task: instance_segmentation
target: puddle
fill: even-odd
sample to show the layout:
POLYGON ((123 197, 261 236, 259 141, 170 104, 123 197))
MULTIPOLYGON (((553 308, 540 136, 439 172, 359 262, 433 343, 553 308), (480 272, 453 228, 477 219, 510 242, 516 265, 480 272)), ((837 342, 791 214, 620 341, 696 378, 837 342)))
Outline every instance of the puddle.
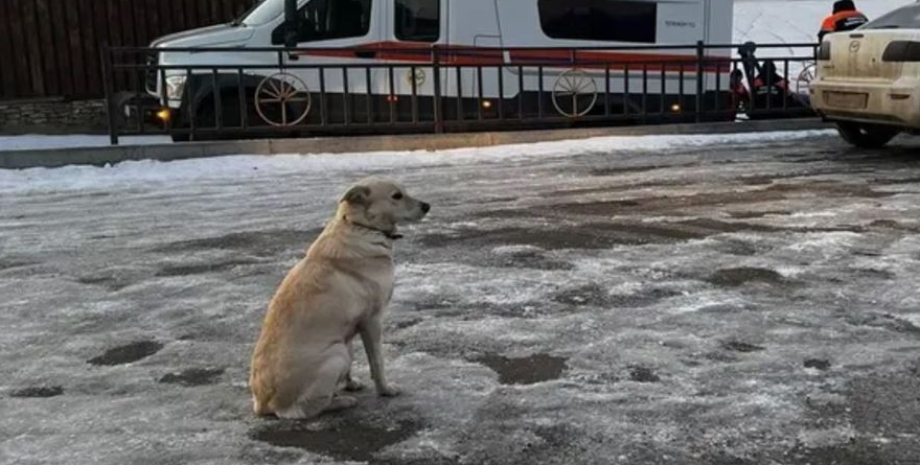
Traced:
POLYGON ((803 362, 804 367, 808 368, 812 368, 824 371, 830 368, 831 364, 828 360, 811 358, 807 359, 803 362))
POLYGON ((9 397, 20 398, 48 398, 62 395, 65 392, 61 386, 39 386, 35 387, 29 387, 16 390, 11 393, 9 397))
POLYGON ((588 285, 582 287, 566 290, 555 295, 552 300, 559 303, 576 306, 593 306, 611 308, 642 308, 653 304, 661 300, 681 294, 675 291, 657 288, 648 289, 631 294, 610 294, 604 289, 596 285, 588 285))
POLYGON ((93 286, 98 286, 103 287, 112 292, 118 291, 133 284, 133 281, 129 280, 126 278, 118 276, 105 276, 102 275, 98 276, 86 276, 77 278, 76 281, 81 284, 93 286))
POLYGON ((111 366, 131 363, 148 357, 160 351, 165 346, 157 341, 140 341, 109 349, 103 354, 87 361, 92 365, 111 366))
POLYGON ((525 385, 559 379, 566 367, 567 358, 556 357, 545 354, 537 354, 522 358, 508 358, 493 354, 488 354, 474 360, 483 364, 499 374, 499 382, 503 384, 514 384, 525 385))
POLYGON ((188 387, 216 384, 217 380, 226 370, 222 368, 218 369, 191 368, 175 373, 169 373, 160 378, 159 383, 168 384, 176 384, 188 387))
POLYGON ((771 211, 738 211, 728 212, 730 217, 736 219, 753 219, 762 218, 766 216, 784 216, 792 214, 792 212, 785 210, 775 210, 771 211))
POLYGON ((748 353, 762 351, 767 350, 763 347, 740 341, 729 341, 722 344, 725 349, 736 352, 748 353))
POLYGON ((860 313, 846 316, 845 320, 848 324, 856 326, 864 326, 885 329, 901 333, 920 335, 920 328, 909 321, 890 314, 870 313, 860 313))
POLYGON ((568 305, 581 306, 605 306, 609 301, 609 296, 606 290, 596 285, 589 285, 566 290, 556 294, 552 299, 556 302, 568 305))
POLYGON ((222 262, 185 265, 167 266, 160 269, 156 274, 157 277, 169 277, 186 276, 219 272, 229 270, 239 266, 250 265, 259 262, 251 260, 233 260, 222 262))
POLYGON ((166 244, 155 249, 156 252, 173 254, 181 252, 198 251, 211 249, 232 250, 244 251, 254 256, 271 256, 291 249, 300 248, 305 249, 314 238, 320 233, 322 229, 298 230, 281 229, 260 231, 236 232, 220 236, 174 242, 166 244))
POLYGON ((658 382, 662 379, 651 369, 646 367, 640 366, 630 366, 630 380, 643 383, 653 383, 658 382))
POLYGON ((0 271, 10 270, 17 268, 26 267, 38 264, 39 262, 12 259, 0 258, 0 271))
POLYGON ((249 438, 276 446, 297 448, 331 457, 337 460, 365 462, 373 461, 375 453, 387 447, 407 440, 421 429, 421 425, 413 422, 402 422, 391 428, 371 426, 360 424, 347 423, 320 430, 308 429, 309 423, 297 422, 279 421, 271 425, 251 431, 249 438))
POLYGON ((741 267, 739 268, 731 268, 718 270, 709 277, 707 281, 717 286, 724 287, 737 287, 750 282, 756 282, 768 284, 779 284, 787 282, 778 272, 772 270, 760 268, 741 267))
POLYGON ((517 228, 511 227, 492 230, 464 230, 452 235, 438 234, 433 234, 420 237, 419 242, 423 245, 429 247, 466 246, 471 243, 475 246, 490 245, 494 246, 507 245, 528 245, 547 250, 570 249, 604 249, 612 247, 618 243, 612 235, 608 235, 590 227, 576 226, 570 227, 550 229, 532 228, 517 228))

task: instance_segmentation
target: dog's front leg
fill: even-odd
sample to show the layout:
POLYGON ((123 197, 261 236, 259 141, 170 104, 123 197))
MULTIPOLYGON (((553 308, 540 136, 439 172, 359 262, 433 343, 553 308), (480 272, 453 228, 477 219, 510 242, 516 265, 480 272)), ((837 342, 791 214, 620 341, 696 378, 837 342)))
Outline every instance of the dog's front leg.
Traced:
POLYGON ((395 388, 387 384, 384 372, 384 365, 382 349, 382 324, 380 314, 370 318, 363 324, 360 332, 365 350, 367 355, 372 378, 375 384, 377 392, 380 396, 391 397, 398 395, 399 391, 395 388))

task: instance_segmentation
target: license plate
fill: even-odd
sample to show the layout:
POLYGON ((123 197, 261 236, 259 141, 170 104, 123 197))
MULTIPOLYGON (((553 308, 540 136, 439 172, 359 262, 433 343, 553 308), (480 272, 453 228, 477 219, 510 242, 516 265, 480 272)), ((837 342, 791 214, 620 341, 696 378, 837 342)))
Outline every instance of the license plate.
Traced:
POLYGON ((828 106, 847 109, 865 109, 867 106, 868 94, 862 93, 834 92, 825 92, 825 101, 828 106))

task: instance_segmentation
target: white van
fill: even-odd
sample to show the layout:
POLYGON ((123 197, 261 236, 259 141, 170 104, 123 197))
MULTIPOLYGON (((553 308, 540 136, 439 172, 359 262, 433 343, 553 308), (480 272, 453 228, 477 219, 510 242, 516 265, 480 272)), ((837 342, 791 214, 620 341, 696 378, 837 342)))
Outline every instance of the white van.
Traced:
MULTIPOLYGON (((570 119, 595 114, 615 104, 620 108, 640 105, 627 95, 645 90, 654 104, 672 106, 675 95, 691 96, 697 93, 697 43, 730 44, 732 36, 733 0, 296 0, 296 24, 286 19, 293 11, 293 0, 264 0, 234 23, 173 34, 153 41, 156 66, 195 66, 185 70, 171 68, 149 73, 148 91, 183 121, 191 115, 225 126, 238 126, 241 112, 274 126, 422 120, 433 110, 435 72, 441 84, 440 100, 447 118, 463 118, 483 111, 538 112, 570 119), (264 49, 286 45, 306 49, 291 53, 275 53, 264 49), (432 48, 437 48, 441 70, 432 68, 432 48), (220 99, 222 115, 214 115, 214 99, 220 99), (171 49, 208 47, 208 51, 171 49), (535 98, 517 99, 521 94, 532 94, 535 98)), ((706 81, 699 87, 708 94, 728 91, 730 48, 707 51, 705 56, 723 60, 723 66, 705 69, 706 81)))

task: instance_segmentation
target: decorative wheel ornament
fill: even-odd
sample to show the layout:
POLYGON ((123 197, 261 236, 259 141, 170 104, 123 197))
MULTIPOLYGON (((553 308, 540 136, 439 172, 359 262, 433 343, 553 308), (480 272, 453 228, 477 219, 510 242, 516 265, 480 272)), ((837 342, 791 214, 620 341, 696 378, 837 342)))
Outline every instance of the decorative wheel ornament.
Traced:
POLYGON ((815 78, 816 63, 809 63, 799 74, 796 79, 795 86, 795 92, 801 94, 806 94, 809 92, 810 84, 815 78))
POLYGON ((415 68, 414 73, 412 69, 407 70, 405 78, 408 85, 412 85, 413 77, 417 87, 421 87, 424 83, 426 79, 426 74, 424 70, 419 68, 415 68))
POLYGON ((311 107, 311 98, 307 85, 299 78, 291 74, 280 72, 268 76, 263 79, 255 91, 255 107, 260 117, 268 124, 279 127, 293 126, 301 122, 309 114, 311 107))
POLYGON ((552 100, 557 111, 562 115, 572 118, 584 116, 592 110, 597 100, 597 86, 593 78, 580 69, 570 69, 559 75, 553 87, 552 100))

